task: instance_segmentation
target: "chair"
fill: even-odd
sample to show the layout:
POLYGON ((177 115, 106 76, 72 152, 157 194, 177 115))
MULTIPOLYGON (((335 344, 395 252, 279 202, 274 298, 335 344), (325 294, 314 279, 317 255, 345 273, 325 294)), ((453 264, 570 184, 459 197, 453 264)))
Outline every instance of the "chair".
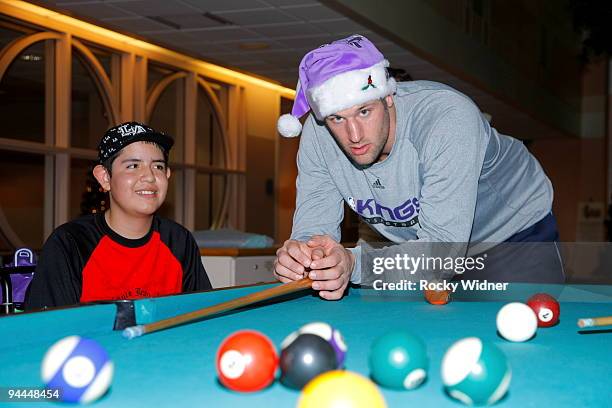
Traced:
POLYGON ((27 289, 33 277, 36 264, 35 254, 29 248, 19 248, 15 253, 12 262, 0 268, 0 281, 1 293, 0 302, 0 313, 7 314, 14 313, 16 309, 23 310, 23 302, 24 304, 27 289))

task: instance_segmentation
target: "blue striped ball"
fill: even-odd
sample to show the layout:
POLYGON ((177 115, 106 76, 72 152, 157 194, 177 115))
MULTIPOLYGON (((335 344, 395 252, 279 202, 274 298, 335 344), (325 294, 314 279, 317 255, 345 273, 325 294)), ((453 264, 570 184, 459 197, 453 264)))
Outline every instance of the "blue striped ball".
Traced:
POLYGON ((94 340, 77 336, 69 336, 58 341, 49 348, 43 359, 41 367, 41 377, 47 388, 60 390, 61 401, 76 403, 87 403, 95 401, 105 393, 111 385, 114 367, 106 351, 99 343, 94 340))

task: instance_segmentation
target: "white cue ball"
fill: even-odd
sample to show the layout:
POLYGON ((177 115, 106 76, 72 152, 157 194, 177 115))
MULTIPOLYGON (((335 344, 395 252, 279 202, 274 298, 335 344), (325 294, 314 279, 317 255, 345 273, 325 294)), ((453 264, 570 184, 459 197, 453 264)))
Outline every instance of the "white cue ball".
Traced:
POLYGON ((517 342, 523 342, 532 338, 536 332, 538 320, 534 311, 526 304, 518 302, 515 302, 504 305, 498 312, 496 322, 498 331, 501 336, 510 341, 517 342))

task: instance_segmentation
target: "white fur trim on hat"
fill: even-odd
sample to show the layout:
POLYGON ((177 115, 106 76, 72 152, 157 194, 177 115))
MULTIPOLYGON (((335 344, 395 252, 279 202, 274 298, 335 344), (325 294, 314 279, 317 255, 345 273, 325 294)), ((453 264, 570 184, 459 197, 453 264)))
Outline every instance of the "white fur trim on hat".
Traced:
POLYGON ((337 75, 317 86, 307 90, 307 94, 308 102, 317 119, 322 120, 326 117, 332 114, 359 104, 382 98, 395 92, 396 88, 396 83, 394 79, 389 77, 385 69, 389 64, 386 59, 374 65, 367 68, 345 72, 337 75), (368 87, 368 77, 371 78, 372 84, 368 87))
POLYGON ((277 124, 277 129, 280 134, 285 137, 296 137, 300 135, 302 128, 300 121, 295 117, 290 114, 284 114, 279 117, 277 124))

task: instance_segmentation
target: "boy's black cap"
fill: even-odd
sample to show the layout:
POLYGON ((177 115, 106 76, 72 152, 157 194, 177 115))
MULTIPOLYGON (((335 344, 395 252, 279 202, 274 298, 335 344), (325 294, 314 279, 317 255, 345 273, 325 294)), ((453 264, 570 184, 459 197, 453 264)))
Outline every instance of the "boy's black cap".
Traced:
POLYGON ((154 142, 160 145, 168 154, 175 141, 169 136, 150 127, 144 124, 136 122, 126 122, 107 130, 100 142, 98 148, 98 154, 99 162, 102 163, 128 145, 135 142, 142 141, 154 142))

